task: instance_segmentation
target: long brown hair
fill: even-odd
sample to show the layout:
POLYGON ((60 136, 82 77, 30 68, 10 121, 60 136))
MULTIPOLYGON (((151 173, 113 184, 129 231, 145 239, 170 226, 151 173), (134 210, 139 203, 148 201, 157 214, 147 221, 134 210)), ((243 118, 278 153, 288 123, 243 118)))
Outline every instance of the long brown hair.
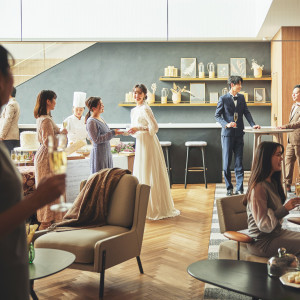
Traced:
POLYGON ((137 88, 141 89, 141 90, 145 95, 144 101, 145 100, 147 99, 147 89, 145 85, 143 84, 136 84, 133 89, 133 92, 135 88, 137 88))
MULTIPOLYGON (((37 118, 38 118, 43 115, 47 115, 47 100, 53 101, 52 100, 57 98, 57 96, 55 92, 50 90, 43 90, 38 94, 37 98, 36 103, 34 110, 34 117, 37 118)), ((51 117, 51 112, 50 115, 51 117)))
MULTIPOLYGON (((281 144, 273 142, 263 142, 258 145, 255 155, 251 170, 251 173, 248 184, 248 190, 243 200, 243 203, 245 206, 250 198, 251 192, 255 186, 259 183, 264 181, 270 174, 272 170, 272 157, 275 153, 278 147, 282 148, 281 149, 281 153, 283 154, 285 148, 281 144)), ((271 175, 272 182, 276 183, 279 195, 283 204, 285 200, 285 195, 283 189, 281 181, 281 171, 276 171, 271 175)))
POLYGON ((85 103, 88 109, 88 112, 85 117, 85 124, 86 124, 89 117, 91 116, 92 108, 96 108, 101 100, 101 98, 99 97, 91 97, 87 99, 85 103))

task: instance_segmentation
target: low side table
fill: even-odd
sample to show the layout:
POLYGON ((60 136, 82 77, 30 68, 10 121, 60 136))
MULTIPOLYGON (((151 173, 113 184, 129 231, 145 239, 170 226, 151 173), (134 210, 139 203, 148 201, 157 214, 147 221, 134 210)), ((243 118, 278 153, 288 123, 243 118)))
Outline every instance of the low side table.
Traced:
POLYGON ((40 248, 35 248, 35 258, 32 264, 29 264, 29 269, 30 291, 31 296, 34 300, 38 299, 38 298, 33 288, 34 284, 34 280, 43 278, 54 274, 59 272, 63 270, 69 266, 74 262, 76 257, 73 253, 61 250, 54 249, 40 248))
POLYGON ((288 286, 284 286, 278 278, 268 276, 267 268, 267 264, 247 261, 228 260, 222 259, 215 260, 204 260, 193 263, 187 268, 188 273, 195 278, 201 281, 232 291, 252 297, 253 299, 276 300, 283 299, 295 300, 300 299, 300 290, 296 288, 292 288, 288 286))

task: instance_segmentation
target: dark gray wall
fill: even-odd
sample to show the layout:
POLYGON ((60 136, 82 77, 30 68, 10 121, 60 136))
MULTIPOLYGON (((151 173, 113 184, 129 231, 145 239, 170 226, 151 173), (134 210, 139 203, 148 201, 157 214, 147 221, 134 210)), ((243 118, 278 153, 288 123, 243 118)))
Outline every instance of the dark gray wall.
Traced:
MULTIPOLYGON (((198 62, 202 61, 205 65, 209 62, 213 61, 216 67, 218 63, 230 63, 230 58, 242 57, 247 59, 247 75, 253 75, 251 68, 251 58, 256 59, 258 63, 264 65, 263 74, 271 74, 270 57, 270 43, 263 42, 231 43, 227 42, 185 43, 173 43, 98 43, 17 87, 17 99, 21 106, 21 112, 20 123, 34 123, 33 110, 37 95, 42 89, 50 89, 55 91, 58 96, 56 108, 53 113, 54 120, 59 124, 67 116, 71 114, 73 91, 84 91, 88 96, 101 96, 105 105, 104 117, 108 123, 130 123, 130 107, 119 107, 119 103, 124 101, 125 93, 131 90, 135 83, 143 83, 150 87, 152 83, 157 82, 156 100, 159 101, 162 87, 172 88, 172 82, 160 82, 159 77, 163 75, 164 67, 172 65, 180 69, 180 57, 196 57, 198 62)), ((207 155, 208 178, 210 182, 221 181, 221 160, 220 129, 196 130, 161 129, 158 135, 160 139, 173 141, 172 154, 174 177, 174 182, 183 182, 185 153, 184 140, 208 140, 207 155)), ((214 117, 215 107, 152 107, 154 113, 158 123, 215 123, 214 117)), ((261 125, 270 125, 270 107, 250 107, 254 120, 261 125)), ((245 81, 242 89, 249 93, 249 99, 253 98, 253 89, 257 87, 266 87, 266 100, 270 100, 271 85, 270 81, 245 81)), ((206 96, 211 92, 216 92, 220 93, 227 83, 222 82, 206 82, 206 96)), ((251 161, 248 156, 252 153, 252 138, 245 137, 245 169, 250 169, 251 161)), ((189 83, 179 82, 180 87, 186 85, 189 89, 189 83)), ((189 94, 182 94, 183 100, 189 98, 189 94)), ((191 175, 193 181, 198 175, 191 175)))

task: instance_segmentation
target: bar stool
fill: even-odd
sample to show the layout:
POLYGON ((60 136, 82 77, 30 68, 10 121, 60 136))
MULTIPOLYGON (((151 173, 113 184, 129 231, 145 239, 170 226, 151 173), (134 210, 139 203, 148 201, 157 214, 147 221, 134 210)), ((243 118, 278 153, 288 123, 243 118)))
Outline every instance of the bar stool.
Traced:
POLYGON ((184 143, 187 148, 186 164, 185 173, 185 187, 186 189, 187 181, 187 176, 188 172, 204 172, 204 176, 205 186, 207 188, 206 174, 205 159, 204 149, 207 145, 207 142, 203 141, 188 141, 184 143), (200 148, 202 153, 202 156, 203 166, 197 167, 188 167, 189 159, 189 153, 191 149, 192 148, 200 148))
POLYGON ((171 147, 172 143, 173 142, 167 141, 160 141, 160 144, 165 155, 166 165, 169 178, 170 186, 171 188, 172 186, 172 177, 170 164, 169 157, 169 148, 171 147))

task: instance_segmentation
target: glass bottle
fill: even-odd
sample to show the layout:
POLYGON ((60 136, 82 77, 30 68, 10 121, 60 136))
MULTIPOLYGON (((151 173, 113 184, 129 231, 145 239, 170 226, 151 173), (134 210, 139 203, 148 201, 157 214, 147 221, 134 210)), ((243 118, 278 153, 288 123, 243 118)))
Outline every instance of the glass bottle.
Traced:
POLYGON ((205 77, 205 73, 204 66, 203 62, 201 62, 198 64, 199 78, 204 78, 205 77))
POLYGON ((33 243, 31 242, 29 246, 28 252, 29 258, 29 263, 32 264, 34 260, 35 256, 35 251, 33 243))
POLYGON ((211 62, 207 64, 207 69, 209 73, 209 78, 214 78, 215 76, 215 67, 213 63, 214 62, 211 62))

